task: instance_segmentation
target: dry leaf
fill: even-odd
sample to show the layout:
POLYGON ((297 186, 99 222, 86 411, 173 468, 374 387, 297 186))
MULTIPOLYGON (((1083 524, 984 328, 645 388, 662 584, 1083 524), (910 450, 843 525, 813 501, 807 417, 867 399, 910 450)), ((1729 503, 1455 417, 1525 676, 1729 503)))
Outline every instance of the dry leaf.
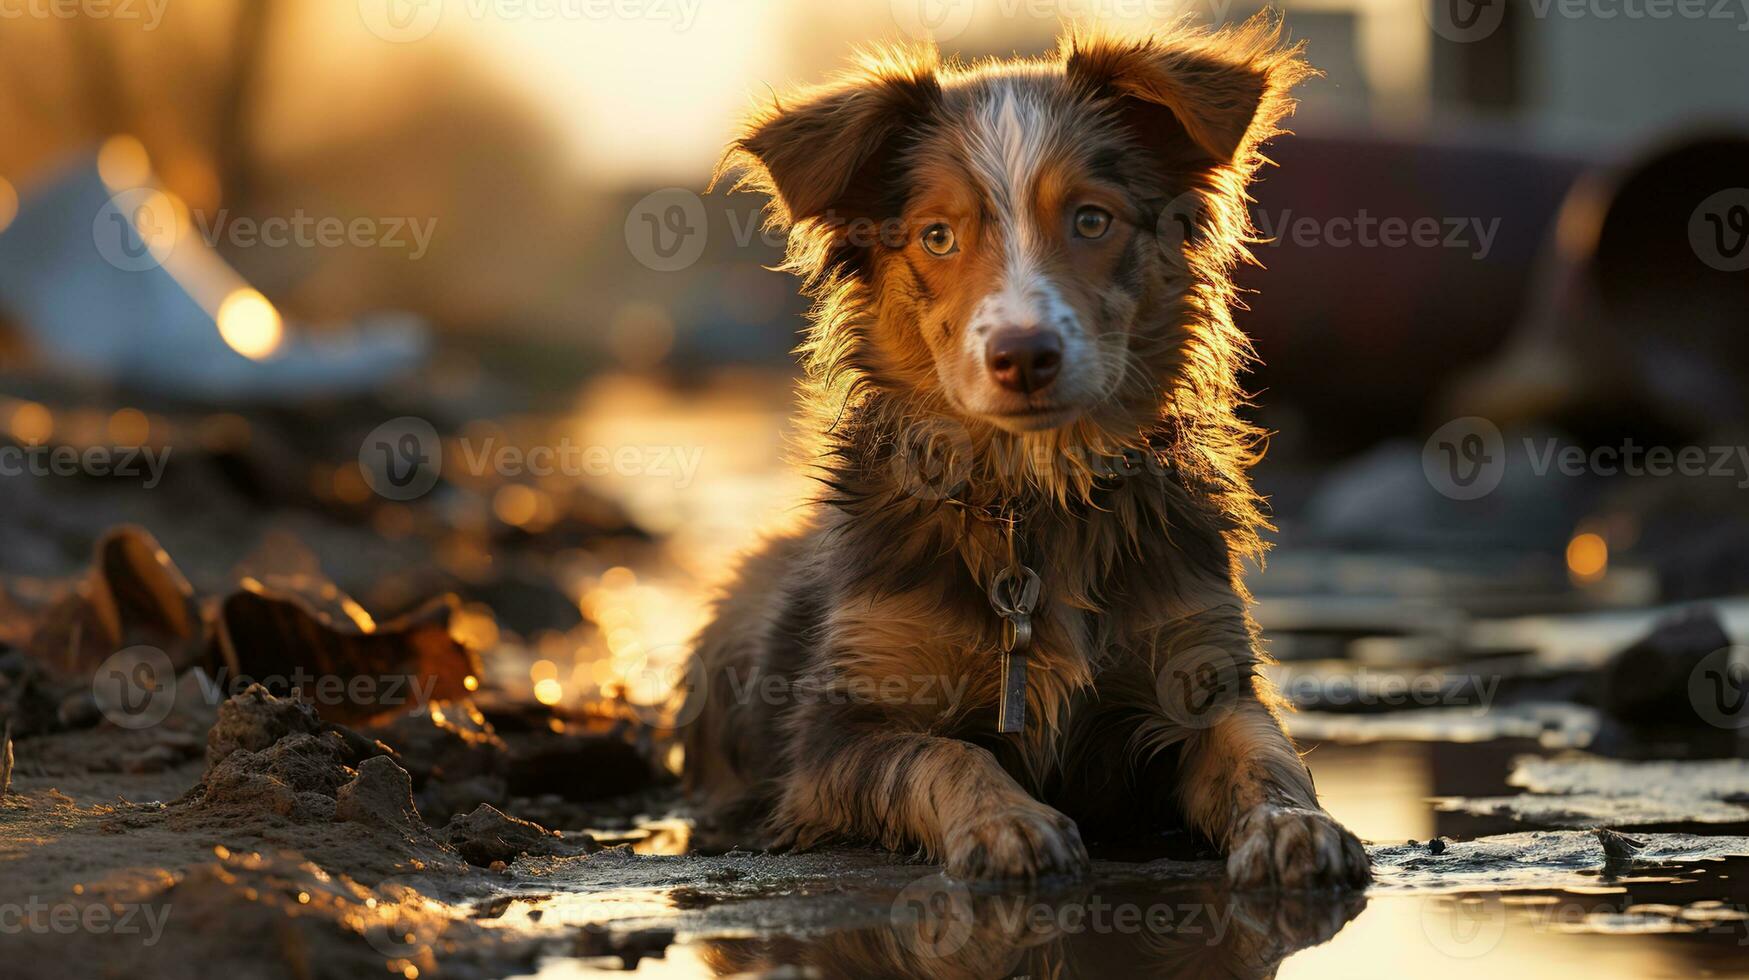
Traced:
POLYGON ((178 670, 190 665, 202 648, 203 628, 191 585, 148 530, 124 524, 107 531, 94 546, 92 566, 74 590, 53 603, 42 614, 32 634, 28 650, 50 672, 64 678, 87 678, 104 660, 117 651, 135 645, 149 645, 164 651, 178 670))
POLYGON ((452 636, 450 626, 458 604, 452 595, 441 596, 402 618, 378 626, 358 604, 326 582, 308 576, 276 582, 273 589, 251 579, 219 606, 215 628, 216 661, 226 673, 225 688, 255 680, 282 697, 297 685, 325 720, 353 726, 406 712, 434 700, 467 698, 481 671, 476 654, 452 636))

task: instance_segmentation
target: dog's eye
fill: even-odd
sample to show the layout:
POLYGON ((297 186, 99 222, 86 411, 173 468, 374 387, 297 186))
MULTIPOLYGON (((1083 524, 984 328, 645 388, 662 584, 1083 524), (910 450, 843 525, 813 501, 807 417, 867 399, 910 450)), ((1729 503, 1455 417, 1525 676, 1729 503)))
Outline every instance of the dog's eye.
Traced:
POLYGON ((1112 215, 1104 209, 1093 206, 1083 206, 1075 213, 1074 224, 1076 236, 1085 239, 1098 239, 1105 235, 1112 221, 1112 215))
POLYGON ((923 232, 920 239, 923 246, 930 254, 943 257, 951 254, 957 250, 957 244, 952 228, 943 222, 928 226, 923 232))

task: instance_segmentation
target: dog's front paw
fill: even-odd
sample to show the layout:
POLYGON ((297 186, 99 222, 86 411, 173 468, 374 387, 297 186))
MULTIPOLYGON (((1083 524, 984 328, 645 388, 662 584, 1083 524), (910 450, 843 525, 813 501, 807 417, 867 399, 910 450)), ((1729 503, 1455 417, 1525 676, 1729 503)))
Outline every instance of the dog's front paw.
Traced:
POLYGON ((1371 877, 1369 860, 1359 840, 1322 810, 1265 804, 1254 808, 1242 817, 1233 837, 1226 870, 1230 883, 1239 888, 1279 887, 1291 889, 1308 889, 1338 887, 1364 888, 1371 877))
POLYGON ((985 879, 1030 879, 1058 875, 1081 875, 1091 864, 1075 823, 1065 815, 1042 805, 1009 807, 951 830, 945 842, 946 871, 955 877, 985 879))

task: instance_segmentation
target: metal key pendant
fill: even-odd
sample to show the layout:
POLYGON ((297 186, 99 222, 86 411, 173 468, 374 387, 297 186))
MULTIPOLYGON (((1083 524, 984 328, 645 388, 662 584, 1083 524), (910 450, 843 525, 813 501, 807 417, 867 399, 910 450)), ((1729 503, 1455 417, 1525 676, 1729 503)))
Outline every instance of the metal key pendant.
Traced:
POLYGON ((990 596, 992 606, 1003 619, 1003 626, 997 732, 1002 733, 1024 732, 1027 688, 1027 657, 1033 638, 1031 615, 1036 608, 1040 587, 1039 577, 1033 570, 1022 565, 998 573, 991 585, 990 596))
POLYGON ((997 731, 1001 733, 1019 733, 1024 731, 1027 687, 1027 648, 1030 644, 1030 623, 1027 617, 1020 616, 1004 622, 1005 649, 1001 655, 999 712, 997 731), (1023 633, 1026 643, 1017 642, 1023 633))

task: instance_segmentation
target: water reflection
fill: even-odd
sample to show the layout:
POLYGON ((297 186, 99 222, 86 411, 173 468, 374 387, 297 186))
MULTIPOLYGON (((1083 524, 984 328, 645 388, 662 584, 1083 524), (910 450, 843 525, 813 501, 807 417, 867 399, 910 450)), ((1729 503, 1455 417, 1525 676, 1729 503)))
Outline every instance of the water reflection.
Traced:
POLYGON ((1366 906, 1364 896, 1317 894, 1237 896, 1212 883, 1163 887, 1157 882, 1097 886, 1052 894, 981 894, 938 874, 914 882, 894 898, 889 920, 881 925, 825 934, 707 940, 700 946, 699 958, 715 975, 759 974, 786 968, 821 977, 896 976, 946 978, 1167 975, 1181 977, 1272 977, 1283 959, 1297 950, 1329 940, 1366 906))

